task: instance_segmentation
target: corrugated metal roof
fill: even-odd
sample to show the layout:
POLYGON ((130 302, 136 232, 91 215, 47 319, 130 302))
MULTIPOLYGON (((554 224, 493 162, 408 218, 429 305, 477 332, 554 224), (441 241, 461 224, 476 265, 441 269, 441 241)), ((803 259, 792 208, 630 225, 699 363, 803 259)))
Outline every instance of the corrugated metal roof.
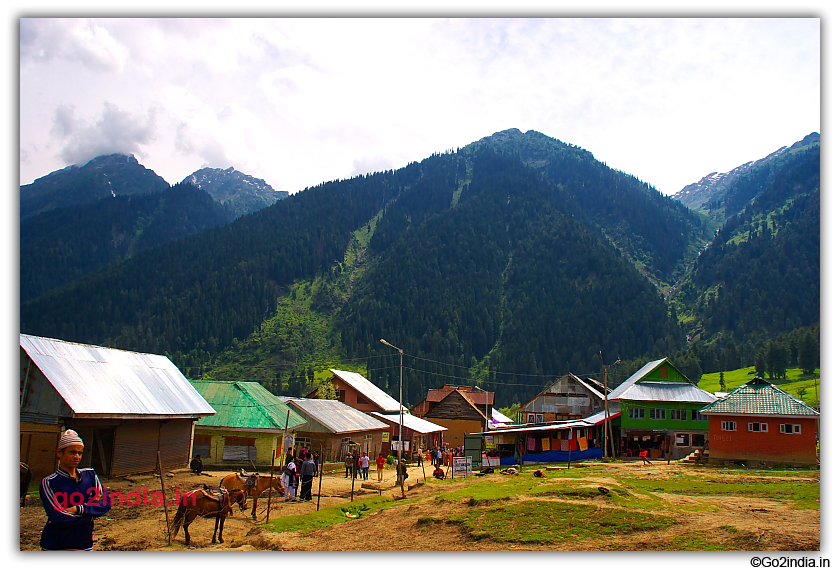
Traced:
MULTIPOLYGON (((403 414, 402 418, 403 422, 403 426, 418 433, 431 433, 443 431, 447 431, 448 428, 438 425, 424 419, 408 414, 403 414)), ((377 412, 373 412, 372 415, 386 420, 395 424, 400 424, 400 414, 384 414, 377 412)))
POLYGON ((647 375, 667 361, 667 357, 658 360, 649 362, 611 392, 608 399, 612 401, 619 400, 654 401, 693 402, 707 403, 716 401, 714 396, 690 382, 681 382, 649 380, 643 380, 647 375))
POLYGON ((173 363, 166 356, 140 353, 20 334, 20 346, 78 417, 93 416, 101 418, 132 415, 141 416, 149 415, 183 417, 213 415, 215 411, 190 384, 173 363))
POLYGON ((513 423, 514 420, 508 417, 503 414, 498 410, 496 408, 492 408, 491 416, 491 420, 494 420, 499 423, 504 424, 513 423))
POLYGON ((337 400, 305 398, 277 397, 301 413, 308 419, 313 419, 334 433, 354 432, 387 429, 388 425, 344 403, 337 400))
POLYGON ((292 429, 305 423, 306 419, 283 403, 257 382, 196 380, 191 382, 196 389, 217 411, 216 416, 203 418, 196 425, 200 427, 223 427, 242 430, 266 430, 274 432, 280 432, 287 428, 286 422, 288 417, 288 429, 292 429))
POLYGON ((756 378, 734 390, 728 395, 707 406, 701 410, 702 413, 711 414, 717 413, 726 414, 744 414, 796 416, 819 416, 819 412, 795 397, 774 385, 760 378, 756 378))
POLYGON ((642 381, 630 387, 621 394, 620 399, 626 400, 643 401, 697 402, 705 403, 714 402, 716 397, 693 384, 689 383, 642 381))
MULTIPOLYGON (((393 411, 399 413, 400 409, 400 403, 360 374, 352 372, 330 369, 331 372, 363 395, 367 399, 385 412, 393 411)), ((407 408, 403 406, 403 411, 408 412, 407 408)))

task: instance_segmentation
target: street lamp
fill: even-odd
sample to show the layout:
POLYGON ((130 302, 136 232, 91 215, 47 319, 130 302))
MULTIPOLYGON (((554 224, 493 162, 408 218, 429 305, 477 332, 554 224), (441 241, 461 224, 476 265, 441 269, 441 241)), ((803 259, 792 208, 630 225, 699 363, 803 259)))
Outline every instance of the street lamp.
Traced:
POLYGON ((391 344, 384 339, 380 339, 381 343, 398 351, 400 355, 400 370, 399 393, 399 417, 400 415, 399 429, 398 466, 397 464, 398 478, 400 480, 402 496, 405 497, 404 483, 402 475, 402 463, 403 441, 403 400, 402 396, 403 376, 403 358, 404 354, 403 350, 391 344))
MULTIPOLYGON (((608 385, 608 376, 609 366, 604 365, 603 359, 601 350, 598 355, 602 365, 602 378, 604 385, 605 420, 603 430, 603 457, 606 458, 607 454, 607 433, 609 426, 609 416, 608 385)), ((610 365, 613 366, 621 362, 620 358, 610 365)))

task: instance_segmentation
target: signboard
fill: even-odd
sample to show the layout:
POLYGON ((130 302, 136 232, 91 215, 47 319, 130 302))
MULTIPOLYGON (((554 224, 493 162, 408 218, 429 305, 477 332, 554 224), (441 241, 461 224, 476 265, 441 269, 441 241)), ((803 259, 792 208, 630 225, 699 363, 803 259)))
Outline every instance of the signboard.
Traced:
MULTIPOLYGON (((286 434, 284 437, 283 451, 284 455, 289 449, 294 447, 295 438, 295 434, 286 434)), ((281 456, 280 459, 283 460, 285 456, 281 456)))
MULTIPOLYGON (((399 447, 400 442, 398 441, 391 441, 391 449, 394 450, 398 450, 400 446, 399 447)), ((410 442, 408 441, 404 441, 402 442, 403 446, 403 451, 406 452, 409 450, 409 446, 410 442)))
POLYGON ((454 477, 463 477, 472 476, 472 461, 471 457, 454 457, 453 460, 454 464, 453 467, 454 477))
POLYGON ((388 431, 382 433, 382 442, 389 442, 390 440, 390 432, 386 432, 388 431))
POLYGON ((488 457, 485 455, 482 460, 483 467, 500 467, 500 457, 488 457))

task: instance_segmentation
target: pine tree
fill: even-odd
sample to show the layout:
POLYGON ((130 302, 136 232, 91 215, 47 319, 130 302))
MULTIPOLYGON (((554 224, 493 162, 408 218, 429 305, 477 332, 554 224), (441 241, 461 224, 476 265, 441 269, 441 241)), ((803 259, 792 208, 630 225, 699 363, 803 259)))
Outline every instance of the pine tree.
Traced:
POLYGON ((807 374, 812 374, 819 365, 819 345, 812 333, 808 331, 801 337, 799 345, 799 366, 802 371, 807 374))

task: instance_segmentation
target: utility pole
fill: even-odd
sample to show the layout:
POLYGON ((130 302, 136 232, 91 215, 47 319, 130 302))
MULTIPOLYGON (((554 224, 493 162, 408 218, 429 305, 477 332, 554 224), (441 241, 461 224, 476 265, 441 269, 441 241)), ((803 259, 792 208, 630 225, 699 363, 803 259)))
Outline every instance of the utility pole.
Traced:
POLYGON ((383 339, 380 339, 380 342, 398 351, 400 355, 400 370, 399 393, 399 416, 400 414, 399 431, 398 464, 397 466, 398 478, 400 482, 402 498, 405 498, 404 479, 402 475, 403 433, 403 358, 404 354, 403 350, 389 343, 383 339))

